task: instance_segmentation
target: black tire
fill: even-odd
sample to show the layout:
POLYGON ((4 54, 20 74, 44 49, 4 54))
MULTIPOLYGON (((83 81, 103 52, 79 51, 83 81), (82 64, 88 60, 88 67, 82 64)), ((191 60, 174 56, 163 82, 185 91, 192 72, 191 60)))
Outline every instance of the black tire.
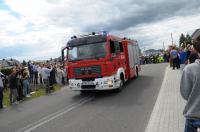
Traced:
POLYGON ((138 66, 137 68, 136 66, 136 78, 140 77, 139 76, 138 66))
POLYGON ((116 89, 116 92, 121 92, 123 90, 125 82, 124 77, 122 74, 120 77, 120 87, 116 89))

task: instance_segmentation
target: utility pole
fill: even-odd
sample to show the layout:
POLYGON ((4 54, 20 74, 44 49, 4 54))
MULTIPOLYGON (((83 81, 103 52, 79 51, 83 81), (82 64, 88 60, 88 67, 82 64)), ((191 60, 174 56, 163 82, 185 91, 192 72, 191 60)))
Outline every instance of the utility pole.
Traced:
POLYGON ((145 49, 147 48, 144 47, 142 48, 143 52, 142 50, 143 54, 145 53, 145 49))
POLYGON ((165 51, 165 46, 163 41, 163 51, 165 51))
POLYGON ((171 31, 171 36, 172 44, 173 46, 173 36, 171 31))

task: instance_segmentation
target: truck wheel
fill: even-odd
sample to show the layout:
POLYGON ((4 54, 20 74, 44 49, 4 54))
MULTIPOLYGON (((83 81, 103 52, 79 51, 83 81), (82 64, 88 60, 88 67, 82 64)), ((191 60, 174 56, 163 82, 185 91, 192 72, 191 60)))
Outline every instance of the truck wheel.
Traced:
POLYGON ((136 68, 136 78, 140 77, 139 76, 139 72, 137 66, 136 68))
POLYGON ((124 87, 124 83, 125 83, 123 75, 120 77, 120 87, 116 89, 116 92, 121 92, 124 87))

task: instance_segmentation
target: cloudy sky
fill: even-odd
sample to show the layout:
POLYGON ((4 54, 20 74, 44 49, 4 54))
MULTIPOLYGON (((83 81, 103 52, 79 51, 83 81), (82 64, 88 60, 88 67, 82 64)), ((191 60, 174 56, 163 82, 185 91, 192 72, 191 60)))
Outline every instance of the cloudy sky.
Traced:
POLYGON ((166 47, 171 41, 170 33, 173 33, 174 42, 178 43, 179 37, 181 33, 187 33, 192 34, 196 28, 200 28, 200 0, 178 0, 174 1, 164 0, 100 0, 33 0, 0 0, 0 59, 5 58, 16 58, 21 60, 25 59, 26 60, 30 59, 37 60, 53 58, 59 56, 61 47, 67 42, 71 36, 94 31, 100 31, 104 30, 108 31, 112 34, 116 34, 122 37, 129 37, 138 40, 140 45, 141 49, 157 48, 162 48, 164 43, 166 47))

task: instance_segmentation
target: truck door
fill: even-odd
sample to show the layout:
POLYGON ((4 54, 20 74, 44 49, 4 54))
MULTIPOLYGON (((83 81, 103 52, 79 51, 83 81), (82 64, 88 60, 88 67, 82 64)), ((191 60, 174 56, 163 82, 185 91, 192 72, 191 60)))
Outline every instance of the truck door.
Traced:
POLYGON ((110 48, 111 52, 110 50, 111 54, 111 58, 114 70, 115 72, 121 65, 121 58, 120 49, 120 45, 119 41, 114 40, 110 40, 110 48))

